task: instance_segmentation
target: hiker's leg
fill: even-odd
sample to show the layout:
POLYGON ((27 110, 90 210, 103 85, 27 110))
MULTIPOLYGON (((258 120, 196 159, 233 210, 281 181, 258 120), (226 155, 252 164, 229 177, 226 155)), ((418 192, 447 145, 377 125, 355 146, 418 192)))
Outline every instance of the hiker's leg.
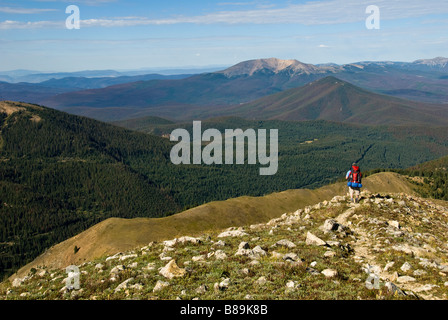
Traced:
POLYGON ((354 190, 352 187, 349 187, 350 201, 353 202, 353 198, 354 190))
POLYGON ((355 202, 358 203, 360 199, 360 190, 361 189, 357 188, 355 190, 355 202))

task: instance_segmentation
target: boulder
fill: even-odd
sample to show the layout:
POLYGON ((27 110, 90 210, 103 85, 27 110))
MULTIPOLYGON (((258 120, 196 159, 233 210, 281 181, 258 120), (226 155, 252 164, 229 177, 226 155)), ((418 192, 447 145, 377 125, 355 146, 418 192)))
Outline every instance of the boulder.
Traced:
POLYGON ((406 296, 406 294, 397 286, 393 283, 391 282, 387 282, 386 281, 385 286, 391 294, 395 295, 406 296))
POLYGON ((119 284, 114 291, 116 293, 120 291, 121 290, 128 288, 129 281, 130 282, 134 280, 134 278, 130 278, 126 280, 119 284))
POLYGON ((337 276, 338 275, 338 271, 334 269, 324 269, 321 273, 326 277, 328 278, 332 278, 337 276))
POLYGON ((154 288, 153 287, 153 292, 157 292, 170 285, 168 282, 163 282, 165 281, 158 280, 154 288))
POLYGON ((326 246, 327 244, 325 241, 319 238, 310 232, 307 232, 306 240, 306 244, 309 245, 326 246))
POLYGON ((231 230, 229 231, 225 231, 219 234, 218 237, 218 238, 229 237, 240 237, 249 235, 245 232, 240 230, 231 230))
POLYGON ((173 259, 159 271, 160 274, 169 279, 171 279, 177 277, 182 277, 186 275, 186 270, 184 269, 179 267, 176 263, 174 259, 173 259))
POLYGON ((283 247, 290 248, 294 248, 297 246, 294 243, 286 239, 284 239, 277 241, 272 247, 282 246, 283 247))
POLYGON ((412 266, 407 262, 406 262, 399 268, 403 271, 406 272, 412 269, 412 266))
POLYGON ((416 279, 410 276, 400 276, 397 278, 397 282, 402 283, 406 283, 416 281, 416 279))
POLYGON ((200 286, 194 291, 199 294, 203 294, 207 292, 210 289, 204 284, 200 286))
POLYGON ((332 219, 327 219, 321 227, 320 227, 322 231, 327 232, 334 231, 338 230, 339 224, 336 220, 332 219))
POLYGON ((389 225, 397 229, 400 229, 400 223, 397 221, 393 220, 389 220, 388 222, 388 226, 389 225))

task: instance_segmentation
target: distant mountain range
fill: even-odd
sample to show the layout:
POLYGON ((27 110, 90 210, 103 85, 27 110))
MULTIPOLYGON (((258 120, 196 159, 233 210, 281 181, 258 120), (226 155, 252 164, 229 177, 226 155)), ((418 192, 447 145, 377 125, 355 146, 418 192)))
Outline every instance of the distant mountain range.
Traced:
POLYGON ((321 120, 380 125, 435 125, 444 126, 448 125, 448 104, 431 104, 406 100, 379 94, 373 93, 331 76, 315 81, 301 87, 291 89, 259 99, 249 103, 225 109, 222 115, 229 115, 261 120, 272 119, 295 121, 312 120, 321 120))
POLYGON ((69 78, 108 78, 125 77, 142 76, 150 74, 155 74, 167 76, 172 75, 195 74, 218 71, 222 69, 222 67, 211 67, 191 68, 173 68, 169 69, 165 68, 153 68, 121 71, 111 70, 90 70, 71 72, 41 72, 33 70, 22 70, 0 71, 0 81, 15 83, 25 82, 30 83, 40 83, 47 80, 69 78))
MULTIPOLYGON (((107 108, 67 108, 68 111, 103 120, 111 120, 122 117, 137 118, 148 116, 155 116, 182 121, 194 119, 204 119, 223 116, 233 116, 240 117, 250 120, 285 120, 289 121, 322 120, 363 124, 386 125, 448 126, 448 104, 434 104, 397 98, 387 95, 375 93, 361 88, 332 76, 328 76, 309 83, 300 87, 289 89, 257 99, 247 103, 228 106, 188 106, 177 104, 147 107, 121 108, 117 107, 107 108)), ((93 91, 85 91, 86 94, 93 91)))
MULTIPOLYGON (((245 61, 223 70, 192 75, 187 74, 170 76, 157 74, 126 76, 114 76, 114 71, 108 71, 108 76, 92 77, 95 73, 79 73, 66 78, 46 80, 36 84, 24 83, 0 83, 0 99, 37 103, 75 114, 88 116, 105 121, 126 119, 149 115, 181 120, 224 114, 226 109, 253 102, 258 99, 287 90, 300 87, 323 78, 332 76, 363 89, 400 98, 428 103, 444 104, 448 102, 448 59, 440 57, 434 59, 418 60, 413 62, 369 61, 340 65, 330 63, 316 65, 303 63, 296 60, 282 60, 274 58, 245 61)), ((437 115, 436 107, 424 106, 425 112, 432 108, 437 115)), ((410 101, 397 104, 411 105, 410 101)))

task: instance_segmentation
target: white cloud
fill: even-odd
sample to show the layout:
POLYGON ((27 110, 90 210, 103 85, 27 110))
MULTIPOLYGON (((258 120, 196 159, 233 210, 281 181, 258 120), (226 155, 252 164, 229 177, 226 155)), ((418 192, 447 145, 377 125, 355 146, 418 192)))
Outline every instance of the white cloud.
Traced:
POLYGON ((53 21, 46 21, 28 22, 24 22, 8 20, 7 20, 0 22, 0 30, 21 29, 30 29, 51 28, 58 28, 65 27, 65 22, 53 21))
POLYGON ((57 11, 59 10, 53 9, 45 9, 29 8, 9 7, 0 7, 0 12, 4 13, 13 14, 38 14, 48 12, 57 11))
MULTIPOLYGON (((197 16, 178 16, 155 19, 151 19, 144 17, 96 19, 81 20, 81 27, 122 27, 148 25, 167 25, 187 23, 192 24, 292 24, 315 25, 325 25, 360 22, 364 21, 368 16, 365 12, 366 7, 371 4, 371 1, 361 0, 330 0, 309 2, 302 4, 292 4, 282 8, 270 8, 246 10, 221 11, 197 16)), ((387 20, 422 17, 432 14, 448 14, 448 1, 430 0, 423 1, 419 0, 375 0, 375 4, 381 9, 381 19, 387 20)), ((0 28, 26 28, 54 26, 54 22, 42 21, 38 23, 16 22, 12 24, 0 23, 0 28)), ((98 4, 114 0, 83 0, 86 2, 98 4)))

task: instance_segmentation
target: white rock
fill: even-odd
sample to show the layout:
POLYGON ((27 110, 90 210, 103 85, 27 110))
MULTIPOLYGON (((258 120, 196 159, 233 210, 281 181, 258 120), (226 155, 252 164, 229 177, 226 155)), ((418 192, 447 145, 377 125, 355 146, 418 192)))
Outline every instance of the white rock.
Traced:
POLYGON ((225 290, 229 287, 230 283, 230 279, 228 278, 224 279, 220 284, 219 282, 218 288, 221 290, 225 290))
POLYGON ((40 270, 40 271, 36 273, 39 277, 41 277, 45 276, 48 272, 44 269, 42 270, 40 270))
POLYGON ((273 246, 273 247, 277 246, 281 246, 289 248, 294 248, 297 246, 294 243, 286 239, 284 239, 277 241, 273 246))
POLYGON ((395 262, 391 261, 393 262, 389 262, 385 265, 384 270, 384 271, 388 271, 390 268, 394 266, 395 262))
POLYGON ((214 246, 223 247, 227 244, 222 240, 221 240, 217 241, 217 242, 212 245, 214 246))
POLYGON ((429 291, 437 287, 440 287, 437 285, 429 284, 425 284, 427 285, 424 285, 420 287, 414 289, 415 292, 418 292, 429 291))
POLYGON ((428 273, 427 272, 423 270, 419 269, 418 270, 414 270, 413 275, 418 276, 424 275, 428 273))
POLYGON ((182 268, 178 267, 174 259, 173 259, 159 271, 160 274, 169 279, 171 279, 177 277, 182 277, 186 275, 186 270, 182 268))
POLYGON ((162 252, 159 256, 159 258, 163 261, 169 261, 173 259, 169 254, 170 253, 164 252, 162 252))
POLYGON ((177 242, 177 238, 171 240, 167 240, 163 241, 163 245, 166 247, 171 247, 175 246, 177 242))
POLYGON ((117 253, 115 255, 107 257, 105 260, 106 262, 112 260, 117 259, 122 255, 124 254, 121 252, 117 253))
POLYGON ((153 292, 157 292, 170 285, 168 282, 163 282, 165 281, 158 280, 154 288, 153 287, 153 292))
POLYGON ((206 257, 205 255, 200 255, 198 256, 193 256, 191 259, 191 260, 196 262, 199 261, 204 261, 206 257))
POLYGON ((206 285, 202 285, 198 287, 195 291, 195 292, 199 294, 203 294, 207 292, 208 291, 208 287, 206 285))
POLYGON ((182 236, 182 237, 164 241, 163 244, 167 247, 172 247, 179 243, 182 244, 188 243, 197 244, 201 243, 203 241, 199 238, 197 238, 189 236, 182 236))
POLYGON ((137 256, 137 254, 130 254, 128 255, 124 255, 119 258, 120 262, 121 261, 132 258, 136 258, 137 256))
POLYGON ((403 291, 399 288, 394 283, 390 282, 386 282, 385 285, 389 292, 393 294, 397 294, 403 296, 405 295, 403 291))
POLYGON ((235 255, 246 256, 252 259, 258 259, 266 255, 266 252, 259 246, 257 246, 253 249, 244 249, 249 247, 243 244, 245 244, 246 243, 241 243, 239 248, 235 255))
POLYGON ((289 288, 295 288, 297 285, 297 281, 290 280, 286 283, 286 287, 289 288))
POLYGON ((185 243, 198 244, 202 243, 202 240, 199 238, 197 238, 189 236, 183 236, 178 239, 178 243, 185 244, 185 243))
POLYGON ((283 258, 284 255, 275 251, 273 251, 272 250, 271 255, 274 259, 279 259, 283 258))
POLYGON ((23 281, 23 279, 21 278, 15 278, 12 283, 13 288, 14 287, 18 287, 22 285, 23 281))
POLYGON ((282 256, 283 261, 284 260, 289 261, 298 261, 300 260, 299 256, 295 253, 287 253, 282 256))
POLYGON ((147 266, 142 269, 150 271, 155 270, 155 265, 157 265, 153 262, 149 262, 147 266))
POLYGON ((338 271, 334 269, 324 269, 321 273, 326 277, 328 278, 332 278, 337 276, 338 275, 338 271))
POLYGON ((296 290, 302 286, 296 281, 290 280, 286 283, 286 288, 285 293, 288 293, 296 290))
POLYGON ((116 293, 123 289, 126 289, 128 287, 128 283, 134 280, 134 278, 130 278, 126 280, 119 284, 114 291, 116 293))
POLYGON ((139 283, 136 284, 128 286, 130 288, 136 290, 141 290, 143 289, 143 285, 139 283))
POLYGON ((245 232, 240 230, 231 230, 229 231, 225 231, 219 234, 218 237, 218 238, 227 237, 240 237, 249 235, 245 232))
POLYGON ((410 276, 400 276, 397 278, 397 282, 402 283, 404 283, 416 281, 416 279, 410 276))
POLYGON ((215 259, 222 260, 227 259, 227 255, 224 251, 220 250, 216 250, 214 254, 215 258, 215 259))
POLYGON ((393 227, 397 229, 400 229, 400 224, 399 222, 394 220, 390 220, 389 222, 388 220, 388 224, 393 227))
POLYGON ((113 268, 112 269, 110 272, 110 274, 117 274, 122 271, 126 268, 124 265, 118 265, 113 268))
POLYGON ((262 276, 258 278, 255 282, 257 285, 261 285, 261 286, 265 285, 267 281, 266 277, 262 276))
POLYGON ((101 269, 105 266, 103 264, 99 263, 95 265, 95 269, 101 269))
POLYGON ((403 271, 406 272, 412 269, 412 266, 407 262, 406 262, 399 268, 403 271))
POLYGON ((338 229, 339 225, 336 220, 332 219, 327 219, 324 223, 320 228, 325 232, 334 231, 338 229))
POLYGON ((323 240, 319 238, 313 234, 309 232, 307 232, 306 240, 306 244, 309 245, 313 245, 324 246, 328 244, 323 240))

